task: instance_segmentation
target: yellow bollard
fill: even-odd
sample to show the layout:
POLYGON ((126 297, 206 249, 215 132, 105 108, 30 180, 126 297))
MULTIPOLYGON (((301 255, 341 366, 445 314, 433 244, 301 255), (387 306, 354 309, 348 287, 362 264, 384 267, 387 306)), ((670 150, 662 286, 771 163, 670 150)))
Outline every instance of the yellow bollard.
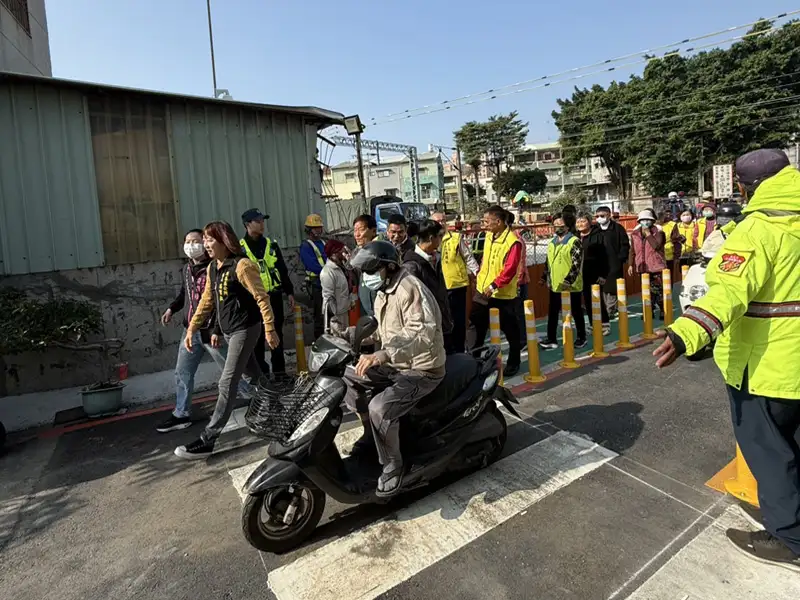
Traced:
POLYGON ((578 368, 580 366, 575 360, 575 354, 573 334, 572 323, 572 317, 571 312, 567 312, 564 316, 562 336, 563 340, 563 360, 560 364, 563 368, 572 369, 578 368))
POLYGON ((302 309, 299 304, 295 304, 294 310, 295 322, 295 336, 296 352, 297 374, 308 371, 305 350, 302 309))
POLYGON ((737 498, 757 507, 759 506, 757 486, 757 482, 749 468, 743 456, 740 448, 737 443, 736 450, 736 477, 725 482, 724 487, 729 493, 737 498))
MULTIPOLYGON (((501 345, 500 332, 500 322, 499 309, 495 308, 490 308, 490 344, 499 346, 501 345)), ((499 380, 499 385, 503 386, 504 383, 503 378, 502 353, 500 357, 499 373, 500 371, 499 380)))
POLYGON ((650 283, 650 277, 648 273, 644 273, 641 275, 642 285, 642 303, 644 326, 642 337, 644 339, 655 339, 656 337, 653 330, 653 318, 650 283))
POLYGON ((664 269, 662 273, 663 291, 663 300, 664 322, 665 326, 671 325, 673 321, 673 307, 672 286, 671 273, 670 269, 664 269))
POLYGON ((630 343, 626 285, 624 278, 618 278, 617 283, 618 313, 619 323, 619 340, 616 345, 621 349, 629 349, 635 346, 630 343))
POLYGON ((562 322, 566 318, 567 314, 571 314, 571 297, 569 292, 561 292, 561 298, 562 322))
POLYGON ((682 281, 685 281, 688 275, 689 270, 689 266, 687 265, 682 265, 681 269, 682 281))
POLYGON ((601 290, 599 285, 593 284, 591 290, 592 304, 591 302, 592 325, 593 347, 592 356, 596 358, 602 358, 610 356, 604 349, 601 309, 601 290))
POLYGON ((528 357, 528 363, 529 371, 528 375, 524 376, 524 380, 529 383, 539 383, 545 381, 546 377, 541 373, 538 343, 536 332, 534 305, 532 300, 525 300, 524 304, 528 357))

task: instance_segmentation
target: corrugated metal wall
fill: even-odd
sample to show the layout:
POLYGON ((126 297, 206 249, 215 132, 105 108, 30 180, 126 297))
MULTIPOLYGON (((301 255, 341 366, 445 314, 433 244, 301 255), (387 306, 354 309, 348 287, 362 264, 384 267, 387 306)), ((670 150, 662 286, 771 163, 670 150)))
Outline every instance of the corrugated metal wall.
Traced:
POLYGON ((48 85, 0 85, 0 274, 10 275, 98 266, 105 263, 99 221, 99 213, 92 154, 83 94, 77 91, 59 89, 48 85))
POLYGON ((188 102, 181 104, 170 103, 168 110, 173 178, 178 199, 180 219, 184 229, 201 227, 210 221, 220 219, 230 222, 239 233, 243 233, 241 213, 255 206, 271 216, 267 224, 269 234, 285 247, 297 246, 303 238, 303 222, 307 214, 314 212, 324 215, 324 204, 321 198, 321 179, 315 158, 317 128, 300 116, 188 102))

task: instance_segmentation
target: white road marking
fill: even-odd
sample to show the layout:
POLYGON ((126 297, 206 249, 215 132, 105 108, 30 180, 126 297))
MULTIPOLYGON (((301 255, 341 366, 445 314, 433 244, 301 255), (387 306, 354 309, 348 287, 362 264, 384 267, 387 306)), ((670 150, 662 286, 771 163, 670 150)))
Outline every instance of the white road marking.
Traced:
POLYGON ((368 600, 376 597, 468 544, 539 501, 612 460, 617 454, 581 436, 565 432, 560 432, 434 493, 389 517, 336 540, 269 573, 270 588, 279 600, 368 600))
POLYGON ((780 567, 766 565, 751 559, 736 549, 726 538, 724 530, 730 527, 747 530, 754 529, 740 513, 738 508, 731 506, 702 533, 695 538, 675 555, 657 572, 630 596, 627 600, 673 600, 684 597, 706 600, 728 600, 732 598, 758 598, 783 599, 800 598, 800 577, 791 571, 780 567))

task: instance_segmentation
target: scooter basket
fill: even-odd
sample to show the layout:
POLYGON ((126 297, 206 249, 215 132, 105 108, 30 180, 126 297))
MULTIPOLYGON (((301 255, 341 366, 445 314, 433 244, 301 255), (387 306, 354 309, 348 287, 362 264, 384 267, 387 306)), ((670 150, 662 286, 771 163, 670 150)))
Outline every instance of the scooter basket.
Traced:
POLYGON ((245 416, 246 425, 253 434, 266 440, 285 443, 303 421, 320 408, 329 404, 331 396, 308 375, 302 375, 294 379, 282 383, 272 382, 257 385, 245 416))

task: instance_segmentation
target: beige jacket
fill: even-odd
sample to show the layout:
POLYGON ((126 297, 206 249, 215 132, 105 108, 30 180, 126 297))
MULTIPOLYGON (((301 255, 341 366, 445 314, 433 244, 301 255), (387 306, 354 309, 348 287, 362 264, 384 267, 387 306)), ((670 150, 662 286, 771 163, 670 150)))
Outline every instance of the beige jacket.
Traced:
POLYGON ((349 312, 351 304, 351 296, 347 277, 343 269, 332 260, 328 259, 320 274, 320 281, 322 290, 323 308, 323 314, 325 318, 326 329, 336 333, 346 330, 349 324, 349 312), (327 313, 330 308, 332 316, 327 313))
POLYGON ((378 292, 375 302, 375 315, 379 324, 378 331, 372 337, 381 343, 381 350, 375 353, 381 356, 383 362, 400 370, 410 370, 425 371, 440 375, 444 375, 445 357, 441 314, 435 299, 427 288, 420 280, 402 270, 387 289, 378 292))

